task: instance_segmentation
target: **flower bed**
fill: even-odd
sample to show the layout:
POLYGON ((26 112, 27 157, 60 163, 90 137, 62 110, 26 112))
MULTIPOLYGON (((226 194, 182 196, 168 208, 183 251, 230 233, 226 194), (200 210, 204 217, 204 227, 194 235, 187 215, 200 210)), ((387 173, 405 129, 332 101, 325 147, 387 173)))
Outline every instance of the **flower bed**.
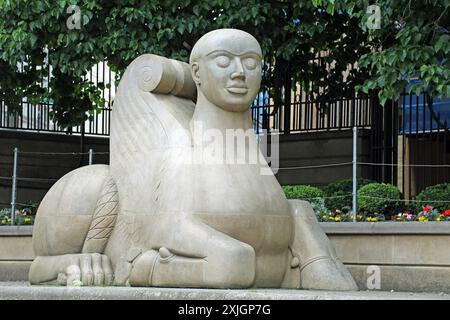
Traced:
MULTIPOLYGON (((385 214, 373 213, 375 214, 357 214, 357 222, 375 222, 382 221, 405 222, 412 222, 416 221, 420 222, 437 221, 450 221, 450 209, 440 212, 435 208, 434 208, 429 205, 427 205, 422 208, 422 211, 417 214, 411 213, 409 210, 403 213, 401 212, 395 215, 390 216, 386 218, 385 214)), ((320 222, 353 222, 353 214, 349 212, 344 212, 340 210, 334 210, 328 213, 316 213, 317 217, 320 222)))
MULTIPOLYGON (((15 209, 15 218, 14 225, 33 225, 35 218, 38 206, 38 204, 28 204, 30 205, 24 206, 20 209, 15 209)), ((0 209, 0 226, 7 226, 11 225, 11 208, 0 209)))
MULTIPOLYGON (((375 222, 382 221, 407 222, 450 221, 450 183, 436 185, 425 188, 413 201, 405 201, 402 197, 400 190, 395 186, 388 184, 371 182, 367 180, 358 180, 357 201, 358 213, 356 217, 356 222, 375 222)), ((287 198, 305 200, 310 202, 320 222, 353 222, 353 216, 351 212, 351 180, 347 179, 335 182, 321 189, 310 186, 297 185, 283 187, 287 198)))

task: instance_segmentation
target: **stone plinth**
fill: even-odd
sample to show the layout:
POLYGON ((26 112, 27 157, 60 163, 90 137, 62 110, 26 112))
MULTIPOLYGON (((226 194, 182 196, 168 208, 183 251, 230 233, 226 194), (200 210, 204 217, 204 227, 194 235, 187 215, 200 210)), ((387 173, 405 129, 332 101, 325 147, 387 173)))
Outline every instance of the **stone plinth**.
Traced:
POLYGON ((0 299, 17 300, 25 299, 66 300, 154 300, 164 300, 168 299, 173 300, 418 300, 439 299, 450 300, 450 296, 446 294, 395 292, 368 291, 350 292, 305 290, 271 289, 233 290, 207 289, 156 288, 156 287, 145 288, 129 287, 61 287, 39 286, 31 286, 26 282, 0 282, 0 299))

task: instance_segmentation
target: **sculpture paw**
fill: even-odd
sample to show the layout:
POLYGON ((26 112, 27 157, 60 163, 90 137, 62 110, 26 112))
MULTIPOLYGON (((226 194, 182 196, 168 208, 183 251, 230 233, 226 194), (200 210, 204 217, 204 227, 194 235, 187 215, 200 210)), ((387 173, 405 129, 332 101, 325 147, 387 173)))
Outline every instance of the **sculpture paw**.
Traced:
POLYGON ((338 259, 334 260, 327 257, 315 259, 314 261, 308 263, 302 267, 300 275, 301 275, 301 287, 304 289, 328 290, 339 291, 357 291, 358 288, 352 276, 342 263, 338 259))
POLYGON ((109 258, 107 256, 96 253, 90 253, 86 254, 80 254, 78 259, 77 259, 66 268, 66 272, 58 274, 57 282, 61 285, 74 286, 95 286, 112 285, 114 276, 109 258))

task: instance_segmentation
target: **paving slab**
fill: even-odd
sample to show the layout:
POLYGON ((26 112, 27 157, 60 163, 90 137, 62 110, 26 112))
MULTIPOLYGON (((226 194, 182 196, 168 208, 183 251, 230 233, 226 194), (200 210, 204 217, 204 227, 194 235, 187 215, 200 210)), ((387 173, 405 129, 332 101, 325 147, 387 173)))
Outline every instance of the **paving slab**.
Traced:
POLYGON ((384 292, 378 291, 338 292, 307 290, 267 289, 247 289, 243 290, 229 289, 200 289, 170 288, 104 287, 72 287, 48 286, 32 286, 26 282, 0 282, 0 300, 450 300, 450 294, 441 293, 384 292))

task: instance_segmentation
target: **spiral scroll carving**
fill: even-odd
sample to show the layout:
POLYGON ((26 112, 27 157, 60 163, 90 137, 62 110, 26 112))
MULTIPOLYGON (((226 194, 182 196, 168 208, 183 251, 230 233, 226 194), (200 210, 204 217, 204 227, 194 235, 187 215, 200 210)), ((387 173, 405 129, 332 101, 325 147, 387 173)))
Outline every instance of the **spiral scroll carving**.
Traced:
POLYGON ((130 66, 138 84, 139 89, 145 92, 149 92, 163 94, 170 94, 193 100, 196 98, 196 86, 191 76, 189 64, 180 61, 166 58, 150 54, 146 54, 136 59, 130 66))

